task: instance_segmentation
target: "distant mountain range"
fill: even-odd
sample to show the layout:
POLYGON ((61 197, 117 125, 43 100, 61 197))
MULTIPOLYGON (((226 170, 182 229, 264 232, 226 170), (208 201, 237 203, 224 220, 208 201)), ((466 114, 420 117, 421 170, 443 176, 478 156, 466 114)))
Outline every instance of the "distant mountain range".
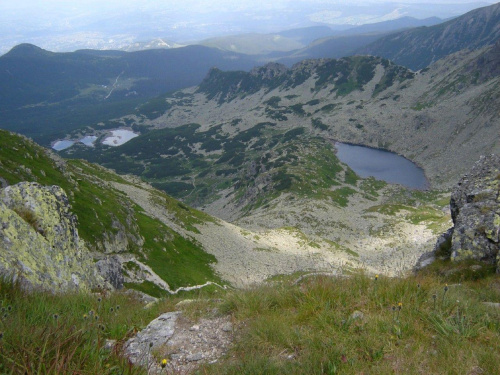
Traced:
POLYGON ((327 26, 317 26, 286 30, 281 32, 269 34, 248 34, 228 36, 208 39, 198 42, 198 44, 230 51, 254 55, 263 55, 270 54, 270 57, 280 56, 280 52, 286 56, 280 61, 288 64, 296 62, 305 56, 309 58, 324 57, 339 57, 346 56, 356 49, 372 42, 388 32, 408 28, 434 25, 443 21, 436 17, 420 19, 409 17, 403 17, 398 19, 359 26, 345 25, 338 26, 334 29, 327 26), (293 51, 291 56, 285 53, 293 51))
POLYGON ((359 2, 321 1, 302 0, 298 1, 282 0, 276 3, 241 1, 235 6, 228 6, 226 2, 207 5, 203 2, 160 2, 156 1, 134 2, 127 6, 115 1, 102 2, 101 7, 89 7, 87 1, 75 2, 47 2, 33 1, 30 7, 23 2, 0 1, 0 54, 8 52, 13 46, 25 42, 40 46, 48 50, 60 52, 81 49, 120 49, 143 41, 147 42, 159 38, 181 44, 220 36, 255 33, 280 33, 284 29, 323 26, 338 30, 344 29, 348 26, 384 21, 404 16, 410 16, 420 19, 436 16, 444 19, 460 15, 470 10, 487 4, 487 2, 442 1, 438 4, 414 1, 401 3, 376 1, 374 6, 365 6, 359 2))
POLYGON ((406 66, 414 70, 421 69, 445 56, 463 49, 474 49, 493 44, 500 39, 500 2, 493 5, 477 9, 444 23, 429 27, 422 27, 388 35, 363 48, 357 50, 357 54, 368 54, 380 56, 390 59, 398 64, 406 66))
POLYGON ((311 58, 335 58, 352 55, 372 55, 387 58, 398 64, 416 70, 424 68, 443 57, 463 49, 476 49, 486 45, 494 44, 500 37, 500 3, 477 9, 443 23, 439 23, 440 19, 432 18, 424 20, 418 20, 407 18, 384 22, 378 24, 366 25, 340 32, 334 36, 318 40, 303 49, 288 54, 284 54, 274 60, 289 66, 301 60, 311 58), (404 27, 406 22, 411 29, 400 31, 396 30, 404 27))
POLYGON ((127 52, 132 52, 151 49, 166 49, 183 47, 186 45, 181 44, 162 38, 157 38, 152 40, 133 43, 118 49, 127 52))
MULTIPOLYGON (((391 59, 397 63, 415 70, 427 67, 433 61, 462 49, 475 49, 492 43, 500 37, 499 15, 500 4, 478 9, 444 23, 401 31, 394 30, 404 26, 439 23, 437 18, 421 20, 406 18, 338 31, 325 27, 300 28, 275 34, 246 35, 227 39, 212 40, 216 48, 197 45, 176 48, 154 49, 134 52, 116 51, 81 50, 69 53, 53 53, 29 44, 19 45, 0 58, 0 110, 2 114, 2 127, 28 135, 45 145, 73 130, 99 123, 105 128, 111 125, 107 121, 129 114, 138 114, 146 101, 156 96, 198 84, 203 80, 210 68, 216 67, 223 71, 247 71, 268 61, 276 61, 289 66, 306 59, 337 58, 348 55, 363 54, 379 55, 391 59), (314 40, 306 48, 285 51, 329 33, 336 35, 314 40), (230 51, 235 50, 253 50, 252 55, 230 51), (263 55, 262 52, 275 48, 273 52, 263 55)), ((171 46, 166 40, 156 40, 156 45, 171 46)))
MULTIPOLYGON (((219 50, 202 46, 188 46, 183 48, 150 50, 134 52, 83 50, 70 53, 53 53, 29 44, 23 44, 14 48, 8 53, 0 57, 0 110, 12 109, 23 106, 57 102, 80 95, 82 90, 88 90, 93 85, 112 87, 116 79, 134 81, 115 89, 123 94, 133 92, 141 96, 150 96, 198 84, 211 66, 217 66, 224 70, 249 70, 256 64, 253 60, 244 55, 219 50)), ((107 97, 110 90, 103 89, 102 97, 107 97)))

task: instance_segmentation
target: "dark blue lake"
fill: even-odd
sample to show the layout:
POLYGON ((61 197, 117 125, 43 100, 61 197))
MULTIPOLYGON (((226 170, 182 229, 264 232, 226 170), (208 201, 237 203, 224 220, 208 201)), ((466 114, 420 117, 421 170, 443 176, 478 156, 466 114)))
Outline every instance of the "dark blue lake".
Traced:
POLYGON ((367 177, 371 176, 377 179, 385 181, 394 184, 400 184, 413 189, 425 189, 429 188, 429 183, 422 168, 418 167, 415 163, 393 152, 366 147, 336 142, 337 156, 341 161, 345 163, 361 177, 367 177))

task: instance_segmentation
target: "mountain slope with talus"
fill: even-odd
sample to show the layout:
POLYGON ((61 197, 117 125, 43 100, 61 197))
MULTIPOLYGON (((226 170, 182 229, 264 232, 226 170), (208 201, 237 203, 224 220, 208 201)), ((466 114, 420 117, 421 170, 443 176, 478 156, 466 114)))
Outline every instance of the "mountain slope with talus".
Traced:
MULTIPOLYGON (((493 46, 473 51, 462 51, 441 60, 424 71, 416 73, 383 59, 372 57, 354 57, 339 59, 306 60, 289 69, 279 64, 272 63, 249 72, 223 72, 213 68, 199 87, 179 92, 164 99, 169 109, 156 119, 140 122, 138 129, 147 129, 147 133, 116 149, 105 149, 99 158, 95 152, 96 160, 119 170, 139 174, 156 184, 177 181, 180 197, 184 191, 193 197, 200 196, 201 184, 194 191, 190 176, 217 168, 219 177, 229 176, 233 178, 253 160, 252 152, 259 154, 274 147, 281 136, 292 139, 302 134, 391 150, 404 156, 422 166, 433 187, 448 188, 482 153, 494 153, 498 151, 499 59, 500 43, 493 46), (112 159, 119 155, 127 155, 129 159, 126 165, 113 163, 112 159), (168 167, 169 173, 160 172, 160 166, 168 167)), ((78 150, 69 150, 68 154, 80 155, 78 150)))
POLYGON ((484 152, 498 152, 498 143, 496 106, 483 104, 491 100, 497 102, 496 46, 472 52, 464 51, 440 61, 424 72, 415 73, 381 58, 360 56, 341 59, 307 60, 290 69, 278 64, 269 64, 246 73, 212 70, 200 86, 172 94, 164 99, 169 109, 159 117, 136 124, 143 134, 122 146, 111 148, 97 145, 91 152, 83 146, 72 147, 63 154, 86 158, 123 172, 140 175, 158 188, 168 191, 185 202, 261 236, 269 231, 289 232, 314 248, 327 249, 336 255, 346 253, 369 267, 393 274, 411 268, 419 253, 433 246, 438 228, 445 227, 449 219, 446 213, 446 190, 462 172, 484 152), (392 150, 418 163, 425 171, 433 188, 446 189, 441 191, 419 192, 369 179, 362 179, 337 159, 333 140, 392 150))

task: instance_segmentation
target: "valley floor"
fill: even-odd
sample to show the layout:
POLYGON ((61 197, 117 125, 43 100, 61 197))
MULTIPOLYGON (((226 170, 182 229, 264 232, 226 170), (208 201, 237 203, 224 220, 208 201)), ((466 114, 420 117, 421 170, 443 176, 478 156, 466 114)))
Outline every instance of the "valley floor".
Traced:
MULTIPOLYGON (((196 225, 197 232, 189 232, 175 224, 170 214, 154 201, 144 187, 115 183, 114 187, 124 192, 151 215, 177 231, 203 244, 205 250, 216 257, 217 261, 213 266, 221 277, 237 287, 249 286, 279 275, 300 272, 325 272, 335 274, 343 274, 359 269, 391 276, 401 275, 411 270, 420 256, 433 248, 437 235, 451 226, 447 205, 446 193, 428 193, 408 190, 395 186, 386 186, 378 197, 368 199, 358 195, 349 198, 346 208, 324 200, 296 200, 285 194, 275 199, 269 207, 259 207, 247 216, 229 222, 221 220, 196 225)), ((224 217, 227 211, 219 207, 220 201, 204 208, 211 215, 224 217)))

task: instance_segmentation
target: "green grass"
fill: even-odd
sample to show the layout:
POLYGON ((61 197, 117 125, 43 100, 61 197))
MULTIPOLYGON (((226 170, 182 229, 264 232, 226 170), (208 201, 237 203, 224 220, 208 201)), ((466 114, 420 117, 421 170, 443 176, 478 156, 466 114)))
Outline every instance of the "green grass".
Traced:
MULTIPOLYGON (((144 369, 132 366, 124 356, 122 350, 126 341, 164 312, 175 310, 175 304, 185 298, 196 298, 206 301, 214 295, 219 295, 220 289, 206 288, 202 291, 181 292, 181 296, 168 296, 156 303, 144 308, 144 302, 136 298, 131 293, 112 292, 102 289, 96 289, 87 294, 72 292, 57 294, 39 291, 29 292, 23 289, 17 284, 0 279, 0 374, 65 374, 142 375, 147 373, 144 369), (107 340, 116 340, 115 348, 109 350, 105 346, 107 340)), ((141 287, 147 291, 153 287, 144 282, 141 287)), ((198 313, 205 310, 198 306, 198 313)), ((190 317, 196 314, 186 312, 190 317)))
POLYGON ((346 168, 345 173, 344 182, 348 184, 356 186, 358 180, 360 180, 359 176, 350 168, 348 166, 347 169, 346 168))
POLYGON ((287 226, 279 228, 279 230, 288 232, 289 234, 290 235, 298 239, 298 244, 303 246, 307 246, 317 248, 322 248, 319 244, 315 242, 310 240, 308 236, 299 229, 295 227, 290 226, 287 226))
MULTIPOLYGON (((163 312, 178 310, 175 305, 182 298, 196 299, 194 303, 182 307, 186 318, 196 320, 211 314, 230 315, 237 334, 227 355, 214 364, 202 364, 196 373, 209 374, 467 374, 474 370, 487 374, 497 374, 500 358, 500 310, 482 302, 500 302, 500 277, 491 269, 478 277, 461 271, 460 284, 451 282, 457 277, 441 264, 418 275, 405 278, 372 277, 357 273, 349 277, 312 276, 296 282, 300 274, 276 277, 267 284, 244 290, 189 292, 180 297, 167 297, 145 310, 143 304, 129 295, 97 289, 94 294, 26 292, 17 285, 0 279, 0 373, 54 374, 58 373, 91 374, 145 374, 145 370, 129 365, 122 355, 122 348, 127 339, 163 312), (108 339, 118 340, 114 350, 107 350, 104 345, 108 339)), ((462 264, 462 271, 469 268, 471 264, 462 264)))
MULTIPOLYGON (((172 289, 184 286, 203 284, 209 281, 214 281, 219 283, 223 283, 221 279, 216 275, 209 265, 217 262, 214 256, 204 252, 200 245, 192 240, 184 238, 162 223, 139 212, 136 216, 138 220, 138 225, 141 233, 147 233, 148 235, 144 237, 145 242, 143 251, 142 252, 143 256, 139 255, 139 259, 152 268, 161 278, 167 282, 172 289)), ((154 295, 158 294, 156 291, 154 295)))
POLYGON ((80 294, 76 293, 54 294, 39 292, 31 293, 21 290, 19 286, 2 280, 0 284, 0 293, 2 316, 0 323, 1 338, 0 343, 0 373, 7 374, 146 374, 140 369, 131 367, 124 358, 119 356, 119 350, 127 338, 137 329, 141 329, 162 312, 165 304, 158 304, 147 310, 143 309, 143 303, 129 296, 119 293, 106 294, 101 290, 96 290, 96 294, 80 294), (105 350, 106 339, 117 340, 116 350, 105 350))
POLYGON ((343 246, 333 241, 326 239, 321 239, 325 242, 330 245, 333 251, 343 251, 350 255, 355 257, 359 257, 359 254, 345 246, 343 246))
POLYGON ((373 177, 370 177, 363 179, 360 184, 361 191, 362 190, 365 194, 365 198, 369 199, 374 200, 378 197, 379 197, 380 190, 387 186, 386 182, 381 180, 377 180, 373 177))
POLYGON ((427 108, 431 107, 434 104, 430 103, 421 103, 419 102, 414 106, 410 108, 416 111, 420 111, 427 108))
POLYGON ((346 187, 339 188, 332 191, 329 195, 332 198, 333 202, 337 204, 342 207, 347 207, 349 200, 349 196, 353 195, 357 192, 355 190, 349 187, 345 186, 346 187))
POLYGON ((143 281, 139 283, 128 282, 124 283, 124 287, 135 290, 156 298, 161 298, 167 296, 167 292, 152 282, 148 281, 143 281))
MULTIPOLYGON (((375 212, 389 216, 398 216, 410 223, 414 225, 424 224, 436 234, 442 233, 451 226, 450 221, 450 216, 446 214, 442 211, 443 203, 450 200, 442 199, 435 199, 429 202, 428 200, 422 199, 418 205, 410 199, 412 205, 393 203, 386 203, 373 206, 364 211, 368 213, 375 212)), ((420 198, 425 198, 421 196, 420 198)))
POLYGON ((500 284, 497 275, 478 281, 449 286, 446 294, 444 281, 434 276, 410 277, 406 279, 375 278, 363 276, 355 276, 348 278, 309 277, 296 286, 289 281, 226 294, 219 308, 222 312, 232 315, 235 322, 241 326, 235 345, 224 360, 212 365, 206 365, 198 372, 204 374, 443 374, 469 373, 475 368, 481 368, 484 373, 497 373, 500 356, 500 310, 482 305, 483 301, 500 302, 500 284), (363 312, 363 318, 358 319, 353 316, 354 311, 363 312), (434 303, 433 294, 437 295, 434 303))

